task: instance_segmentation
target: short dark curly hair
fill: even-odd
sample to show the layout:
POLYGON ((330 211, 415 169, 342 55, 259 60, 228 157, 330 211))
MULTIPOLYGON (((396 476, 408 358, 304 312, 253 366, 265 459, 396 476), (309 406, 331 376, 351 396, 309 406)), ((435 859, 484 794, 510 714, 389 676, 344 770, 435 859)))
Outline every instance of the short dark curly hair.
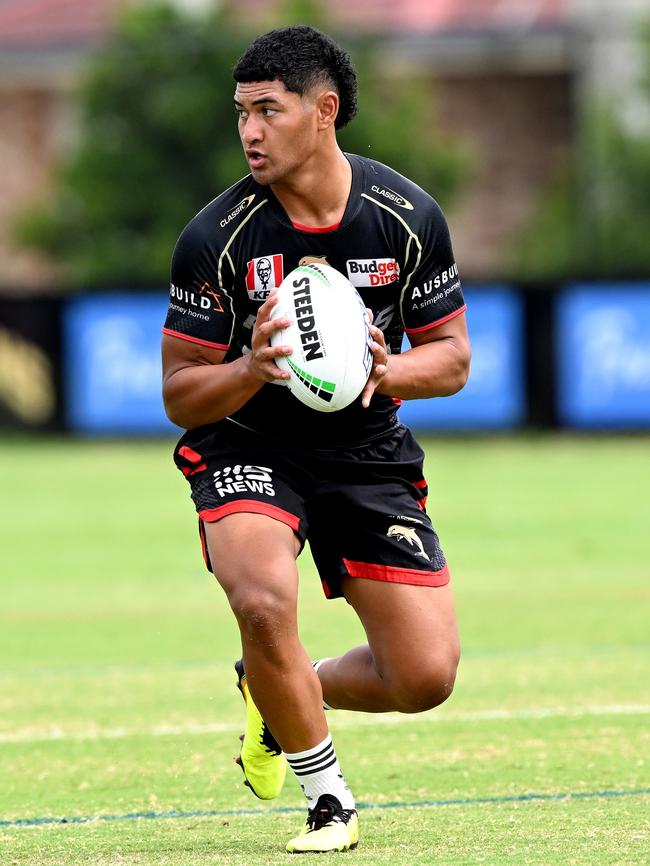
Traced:
POLYGON ((233 69, 233 78, 239 83, 280 80, 289 91, 302 95, 316 85, 324 85, 336 91, 339 97, 339 109, 335 124, 337 130, 347 125, 357 113, 357 76, 349 54, 327 35, 307 25, 297 25, 290 27, 275 29, 256 38, 240 58, 233 69))

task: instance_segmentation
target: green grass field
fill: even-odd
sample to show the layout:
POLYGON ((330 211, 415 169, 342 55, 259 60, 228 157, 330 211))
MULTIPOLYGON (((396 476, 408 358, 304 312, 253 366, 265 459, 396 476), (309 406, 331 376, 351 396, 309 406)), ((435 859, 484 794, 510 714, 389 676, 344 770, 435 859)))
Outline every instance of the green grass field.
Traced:
MULTIPOLYGON (((340 856, 356 864, 650 864, 650 440, 568 438, 434 440, 427 443, 430 509, 453 570, 464 651, 456 692, 444 707, 418 717, 329 714, 339 757, 359 802, 362 838, 358 851, 340 856)), ((170 463, 170 443, 11 442, 0 442, 2 587, 0 599, 0 863, 24 866, 47 864, 287 864, 284 844, 305 818, 300 793, 292 779, 279 799, 268 806, 252 798, 233 762, 243 714, 231 667, 239 649, 230 613, 212 578, 204 571, 185 482, 170 463)), ((312 656, 336 654, 361 639, 360 629, 344 602, 325 602, 307 554, 302 562, 302 638, 312 656)))

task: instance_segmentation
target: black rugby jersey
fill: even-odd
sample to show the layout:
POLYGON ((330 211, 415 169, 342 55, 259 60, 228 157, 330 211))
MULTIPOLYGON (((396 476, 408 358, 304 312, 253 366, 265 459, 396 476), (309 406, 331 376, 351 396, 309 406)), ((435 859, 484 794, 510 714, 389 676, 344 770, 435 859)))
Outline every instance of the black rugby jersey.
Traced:
MULTIPOLYGON (((186 227, 179 238, 172 259, 170 301, 164 332, 172 336, 226 351, 225 363, 249 351, 256 312, 269 294, 295 267, 312 261, 326 263, 348 277, 374 315, 374 323, 384 332, 390 353, 399 353, 404 332, 414 335, 443 323, 464 311, 465 306, 446 221, 436 201, 419 187, 382 163, 346 153, 352 168, 352 186, 341 224, 324 229, 312 229, 292 223, 270 188, 257 184, 249 174, 208 204, 186 227)), ((283 384, 267 383, 231 419, 261 433, 298 445, 327 448, 366 441, 393 426, 399 401, 374 393, 369 409, 362 408, 360 399, 339 412, 322 413, 301 404, 283 384)))

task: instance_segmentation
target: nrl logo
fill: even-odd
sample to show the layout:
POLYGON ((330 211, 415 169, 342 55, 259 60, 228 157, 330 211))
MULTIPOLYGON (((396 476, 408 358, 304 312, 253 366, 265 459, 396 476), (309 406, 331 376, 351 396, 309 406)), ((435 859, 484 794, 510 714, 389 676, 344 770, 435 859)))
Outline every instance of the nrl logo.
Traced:
POLYGON ((406 541, 412 547, 417 548, 415 555, 420 556, 430 561, 430 557, 426 553, 422 543, 414 528, 405 526, 395 525, 391 525, 387 532, 387 537, 395 537, 397 541, 406 541))

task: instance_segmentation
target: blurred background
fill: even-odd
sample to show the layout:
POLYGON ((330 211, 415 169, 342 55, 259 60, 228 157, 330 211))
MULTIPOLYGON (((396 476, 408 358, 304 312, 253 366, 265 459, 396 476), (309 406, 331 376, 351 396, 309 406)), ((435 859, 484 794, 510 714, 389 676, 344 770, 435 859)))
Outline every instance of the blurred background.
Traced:
MULTIPOLYGON (((452 701, 430 715, 383 717, 381 726, 358 714, 330 713, 339 753, 358 800, 395 810, 365 809, 368 848, 356 853, 367 866, 425 863, 648 864, 650 773, 648 529, 650 520, 650 7, 648 0, 353 0, 0 0, 0 767, 0 862, 38 866, 279 863, 303 800, 295 783, 288 784, 278 807, 255 809, 233 764, 242 711, 231 668, 239 640, 229 606, 204 569, 186 482, 170 461, 177 430, 164 417, 161 399, 160 333, 167 309, 169 261, 176 238, 196 211, 246 173, 232 105, 232 66, 252 37, 276 25, 305 22, 329 31, 351 52, 360 76, 360 115, 340 137, 345 149, 382 160, 419 182, 447 213, 466 296, 474 362, 468 386, 450 399, 406 402, 399 414, 418 431, 427 456, 431 513, 452 569, 463 644, 462 672, 452 701)), ((349 605, 324 604, 309 552, 300 559, 300 636, 312 658, 336 655, 365 638, 349 605)))
POLYGON ((402 419, 423 430, 642 429, 650 427, 650 13, 646 0, 380 0, 277 0, 0 0, 0 429, 148 436, 174 433, 160 406, 159 334, 166 308, 169 259, 176 238, 193 213, 246 172, 232 111, 232 66, 249 39, 273 26, 303 22, 328 30, 352 53, 361 78, 361 115, 340 138, 345 149, 384 161, 416 180, 437 198, 447 214, 468 299, 474 359, 470 385, 453 400, 413 402, 402 409, 402 419))

